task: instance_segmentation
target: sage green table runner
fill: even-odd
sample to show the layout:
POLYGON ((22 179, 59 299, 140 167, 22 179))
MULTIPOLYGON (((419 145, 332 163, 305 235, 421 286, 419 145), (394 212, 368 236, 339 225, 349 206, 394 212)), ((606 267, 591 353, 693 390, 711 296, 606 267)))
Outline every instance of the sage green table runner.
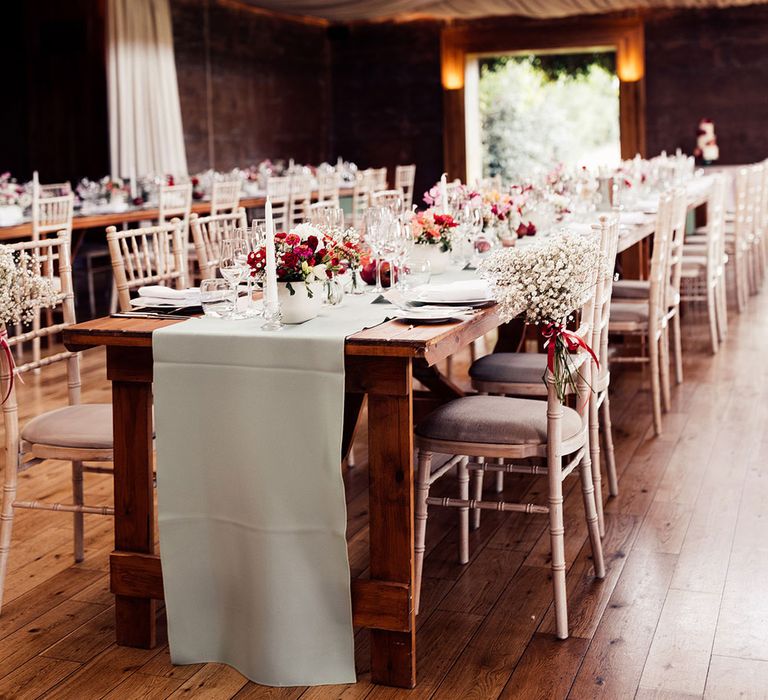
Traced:
POLYGON ((155 411, 160 544, 172 663, 225 662, 256 682, 274 686, 352 683, 355 678, 349 566, 347 557, 345 492, 340 467, 344 396, 344 341, 348 335, 384 321, 392 306, 371 303, 369 296, 347 297, 340 307, 325 307, 320 318, 273 333, 260 332, 261 319, 234 321, 206 318, 194 319, 156 331, 153 336, 155 411))

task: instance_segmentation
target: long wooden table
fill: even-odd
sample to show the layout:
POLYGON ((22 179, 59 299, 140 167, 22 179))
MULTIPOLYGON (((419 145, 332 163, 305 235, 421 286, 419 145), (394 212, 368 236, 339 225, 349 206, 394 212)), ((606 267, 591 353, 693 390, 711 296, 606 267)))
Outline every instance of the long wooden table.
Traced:
MULTIPOLYGON (((346 412, 354 420, 364 397, 368 396, 370 578, 351 581, 354 625, 371 628, 371 678, 376 683, 412 689, 416 682, 416 645, 414 599, 413 415, 462 393, 435 370, 434 365, 500 325, 494 307, 477 311, 470 320, 436 325, 411 326, 394 320, 360 332, 346 340, 346 412), (414 392, 413 378, 429 388, 430 392, 414 392)), ((64 344, 73 352, 97 346, 106 346, 107 376, 113 387, 115 549, 110 558, 110 587, 115 596, 117 644, 146 648, 156 644, 156 601, 164 598, 160 558, 155 549, 155 511, 153 469, 152 382, 153 376, 152 331, 179 321, 130 318, 101 318, 74 326, 64 331, 64 344)), ((351 441, 352 431, 348 424, 344 432, 344 443, 351 441)))
MULTIPOLYGON (((159 219, 159 208, 150 206, 132 206, 121 212, 105 212, 88 214, 76 213, 73 219, 73 230, 92 229, 102 229, 112 225, 118 226, 123 223, 135 223, 140 221, 155 220, 159 219)), ((11 226, 0 226, 0 240, 12 240, 30 236, 32 232, 32 222, 28 220, 11 226)), ((266 200, 266 196, 255 196, 241 197, 239 205, 247 209, 264 207, 266 200)), ((210 213, 211 199, 193 201, 191 207, 192 213, 205 214, 210 213)), ((341 188, 340 197, 352 196, 352 188, 341 188)), ((317 191, 312 193, 312 199, 317 199, 317 191)))

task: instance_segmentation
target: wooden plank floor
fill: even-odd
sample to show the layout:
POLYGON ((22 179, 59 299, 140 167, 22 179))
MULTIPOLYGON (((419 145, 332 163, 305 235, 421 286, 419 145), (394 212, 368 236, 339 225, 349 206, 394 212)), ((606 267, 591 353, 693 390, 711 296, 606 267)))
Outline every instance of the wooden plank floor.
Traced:
MULTIPOLYGON (((107 557, 112 547, 112 520, 86 515, 86 561, 73 566, 70 515, 21 511, 16 518, 4 606, 0 618, 0 698, 264 698, 288 700, 415 698, 768 698, 768 600, 764 583, 768 576, 768 365, 763 359, 768 340, 768 294, 753 299, 742 317, 731 316, 728 341, 716 357, 708 355, 702 317, 690 310, 685 316, 685 383, 675 389, 663 436, 654 438, 643 371, 624 368, 613 376, 612 401, 621 496, 606 502, 606 580, 593 580, 579 485, 571 480, 565 508, 571 638, 564 642, 554 639, 545 517, 483 512, 481 528, 471 535, 471 561, 465 567, 456 563, 455 513, 434 508, 430 515, 422 610, 418 620, 418 687, 409 693, 370 684, 367 633, 357 632, 358 683, 349 687, 279 688, 258 687, 227 666, 213 664, 173 667, 165 643, 150 651, 119 648, 113 642, 112 600, 108 591, 107 557)), ((368 546, 365 435, 360 433, 357 446, 358 466, 347 471, 350 564, 354 575, 366 574, 368 546)), ((70 478, 65 464, 49 463, 22 475, 20 498, 68 498, 70 478)), ((63 403, 60 376, 50 372, 19 387, 25 415, 63 403)), ((84 359, 84 401, 106 401, 109 397, 101 353, 93 350, 84 359)), ((520 476, 506 479, 506 496, 544 503, 544 482, 520 476)), ((111 502, 110 477, 86 476, 89 501, 98 504, 111 502)))

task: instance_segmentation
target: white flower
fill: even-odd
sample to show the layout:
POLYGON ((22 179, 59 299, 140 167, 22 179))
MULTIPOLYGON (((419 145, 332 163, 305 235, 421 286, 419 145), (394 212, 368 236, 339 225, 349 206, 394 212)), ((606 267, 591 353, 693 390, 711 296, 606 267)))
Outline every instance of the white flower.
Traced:
POLYGON ((313 268, 313 273, 316 279, 322 281, 327 279, 326 269, 326 265, 322 263, 318 263, 313 268))
POLYGON ((315 236, 319 241, 323 235, 318 228, 312 224, 306 222, 297 225, 290 231, 298 235, 299 235, 302 241, 306 241, 311 236, 315 236))
POLYGON ((14 252, 6 246, 0 246, 0 323, 6 324, 15 323, 28 323, 33 319, 35 309, 53 306, 58 298, 51 281, 39 275, 39 260, 31 257, 25 252, 14 252))

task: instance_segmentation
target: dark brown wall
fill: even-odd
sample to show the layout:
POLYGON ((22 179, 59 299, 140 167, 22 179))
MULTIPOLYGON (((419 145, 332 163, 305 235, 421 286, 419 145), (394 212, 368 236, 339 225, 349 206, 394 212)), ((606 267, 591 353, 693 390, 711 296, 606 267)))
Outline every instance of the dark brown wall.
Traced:
POLYGON ((11 2, 3 4, 2 40, 4 106, 0 111, 0 170, 9 170, 20 180, 30 180, 33 169, 39 169, 42 181, 72 180, 84 176, 100 176, 108 171, 109 153, 104 45, 104 14, 101 0, 37 0, 33 2, 11 2))
POLYGON ((440 177, 443 167, 443 106, 440 79, 440 38, 439 23, 420 21, 399 24, 391 23, 334 28, 329 31, 333 70, 333 157, 340 155, 364 167, 388 166, 391 178, 396 164, 417 163, 415 200, 420 201, 422 192, 440 177))
POLYGON ((695 128, 701 117, 714 119, 722 164, 748 163, 768 157, 768 6, 752 6, 715 10, 656 13, 646 22, 647 145, 650 154, 679 147, 690 153, 695 144, 695 128))
POLYGON ((283 20, 210 0, 171 0, 176 61, 189 170, 195 172, 211 167, 226 169, 258 162, 264 158, 294 158, 301 162, 318 163, 329 158, 328 145, 331 128, 329 54, 325 27, 283 20))

